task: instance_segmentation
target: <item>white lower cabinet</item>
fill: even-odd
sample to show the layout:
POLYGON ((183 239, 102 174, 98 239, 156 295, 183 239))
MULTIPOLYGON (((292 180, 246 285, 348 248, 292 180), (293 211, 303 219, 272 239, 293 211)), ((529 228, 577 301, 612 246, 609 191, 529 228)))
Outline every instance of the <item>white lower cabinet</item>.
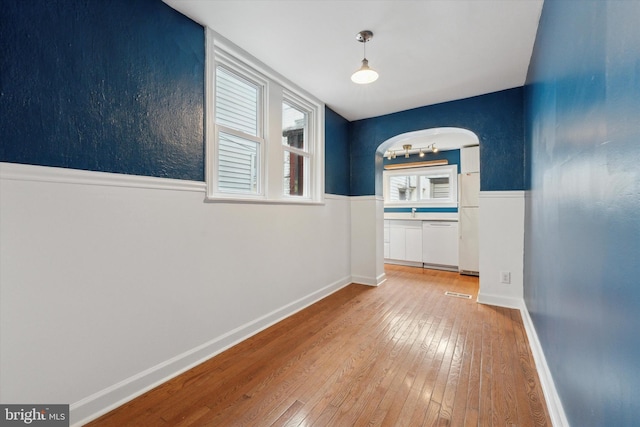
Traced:
POLYGON ((384 258, 388 260, 390 253, 390 239, 389 220, 384 220, 384 258))
POLYGON ((423 256, 423 235, 421 227, 417 223, 416 226, 413 226, 405 228, 405 246, 406 250, 405 259, 408 261, 421 263, 423 256))
POLYGON ((423 232, 422 249, 422 260, 425 265, 430 266, 435 266, 457 268, 458 264, 458 223, 454 221, 422 221, 423 232))
POLYGON ((457 271, 458 261, 458 246, 459 238, 457 221, 432 221, 410 220, 384 220, 384 258, 390 263, 437 268, 457 271))
POLYGON ((395 261, 402 261, 412 263, 422 263, 422 226, 421 221, 403 220, 389 220, 388 231, 388 254, 387 251, 387 242, 385 242, 385 258, 395 261))

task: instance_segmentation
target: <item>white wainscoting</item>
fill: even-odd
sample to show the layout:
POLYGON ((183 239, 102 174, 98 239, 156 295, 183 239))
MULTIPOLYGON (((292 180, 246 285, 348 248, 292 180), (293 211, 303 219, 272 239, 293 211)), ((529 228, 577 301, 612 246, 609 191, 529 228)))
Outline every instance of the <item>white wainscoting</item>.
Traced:
POLYGON ((524 243, 524 191, 481 191, 479 202, 479 242, 480 286, 478 296, 478 302, 494 305, 515 308, 519 308, 523 299, 524 243), (503 271, 510 272, 511 284, 501 284, 500 276, 503 271))
POLYGON ((383 233, 384 219, 383 198, 375 196, 358 196, 351 198, 351 269, 353 282, 373 286, 377 286, 383 283, 386 279, 384 271, 384 237, 383 233))
POLYGON ((518 309, 521 313, 552 423, 556 427, 569 427, 568 422, 536 332, 523 298, 524 280, 524 228, 526 195, 524 191, 485 191, 480 193, 480 287, 478 297, 478 302, 486 304, 518 309), (511 284, 500 283, 500 271, 509 271, 511 275, 511 284))
POLYGON ((71 425, 79 425, 115 407, 331 293, 351 282, 351 198, 327 195, 324 204, 310 206, 219 203, 204 203, 204 183, 0 163, 0 369, 2 373, 0 400, 4 403, 71 403, 71 425))

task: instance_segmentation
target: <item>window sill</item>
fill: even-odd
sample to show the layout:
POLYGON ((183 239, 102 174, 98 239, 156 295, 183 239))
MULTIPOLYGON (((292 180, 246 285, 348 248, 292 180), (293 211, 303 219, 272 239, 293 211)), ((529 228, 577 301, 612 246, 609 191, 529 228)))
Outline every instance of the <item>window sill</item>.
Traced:
POLYGON ((247 198, 247 199, 228 197, 205 197, 205 203, 210 203, 242 204, 283 205, 305 205, 318 206, 325 205, 324 200, 317 200, 303 199, 299 200, 293 199, 259 199, 247 198))

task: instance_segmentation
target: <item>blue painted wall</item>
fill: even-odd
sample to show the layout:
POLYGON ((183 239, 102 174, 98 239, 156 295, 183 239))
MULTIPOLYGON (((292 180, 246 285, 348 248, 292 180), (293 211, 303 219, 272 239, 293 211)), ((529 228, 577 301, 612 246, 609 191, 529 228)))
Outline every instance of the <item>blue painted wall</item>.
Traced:
POLYGON ((376 150, 379 145, 391 137, 407 132, 437 127, 457 127, 467 129, 475 133, 480 141, 481 181, 481 191, 524 190, 524 140, 523 117, 523 88, 515 88, 481 96, 413 109, 383 116, 352 122, 350 128, 351 154, 351 194, 356 196, 365 195, 382 195, 381 165, 383 160, 380 156, 376 157, 376 150))
POLYGON ((349 122, 344 118, 326 106, 325 111, 325 193, 348 196, 350 193, 349 187, 350 183, 350 155, 349 132, 349 122))
POLYGON ((0 119, 0 161, 90 170, 204 181, 203 107, 204 103, 204 29, 158 0, 88 0, 42 1, 5 0, 0 11, 0 104, 2 108, 0 119))
POLYGON ((527 180, 531 190, 526 219, 525 276, 525 299, 571 426, 631 426, 640 423, 640 65, 640 1, 566 1, 546 0, 544 6, 526 86, 526 124, 527 180))

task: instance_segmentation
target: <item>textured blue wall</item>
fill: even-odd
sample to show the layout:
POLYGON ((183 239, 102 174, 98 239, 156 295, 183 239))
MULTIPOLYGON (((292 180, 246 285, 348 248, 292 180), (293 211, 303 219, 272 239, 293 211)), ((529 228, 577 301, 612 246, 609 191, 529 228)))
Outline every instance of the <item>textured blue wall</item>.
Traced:
POLYGON ((2 108, 0 119, 0 161, 130 174, 204 181, 203 107, 204 99, 204 29, 158 0, 84 0, 42 1, 4 0, 0 12, 0 104, 2 108))
POLYGON ((376 150, 379 145, 391 137, 407 132, 438 127, 457 127, 467 129, 475 133, 480 140, 481 186, 482 191, 519 190, 524 189, 524 140, 523 117, 523 88, 516 88, 476 97, 423 107, 378 117, 352 122, 350 128, 351 154, 351 194, 356 196, 365 195, 381 195, 381 170, 382 158, 376 155, 376 150))
POLYGON ((344 118, 327 107, 325 110, 325 193, 340 195, 349 195, 350 175, 350 160, 349 137, 349 122, 344 118))
POLYGON ((631 426, 640 423, 640 88, 640 1, 562 1, 546 0, 544 6, 526 86, 526 129, 527 175, 532 195, 527 206, 525 261, 525 299, 566 413, 572 426, 631 426))

